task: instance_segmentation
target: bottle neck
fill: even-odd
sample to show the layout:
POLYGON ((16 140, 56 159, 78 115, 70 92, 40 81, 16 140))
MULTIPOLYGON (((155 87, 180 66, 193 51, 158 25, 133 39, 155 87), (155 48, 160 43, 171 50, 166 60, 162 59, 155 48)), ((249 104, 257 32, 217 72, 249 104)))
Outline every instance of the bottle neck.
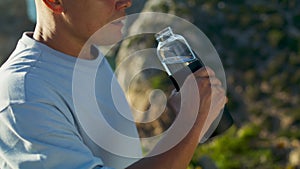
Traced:
POLYGON ((166 28, 159 32, 155 35, 156 39, 158 42, 162 42, 168 39, 173 36, 174 36, 172 29, 169 27, 166 28))

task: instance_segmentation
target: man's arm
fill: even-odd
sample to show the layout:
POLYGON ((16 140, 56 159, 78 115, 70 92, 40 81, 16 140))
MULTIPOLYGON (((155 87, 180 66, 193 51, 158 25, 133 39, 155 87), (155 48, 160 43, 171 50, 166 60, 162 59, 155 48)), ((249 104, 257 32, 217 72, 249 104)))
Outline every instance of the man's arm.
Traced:
MULTIPOLYGON (((179 143, 169 150, 157 155, 146 157, 140 160, 127 168, 128 169, 139 169, 141 168, 146 169, 150 168, 163 169, 186 169, 191 159, 198 144, 200 137, 201 139, 213 121, 217 116, 223 107, 227 100, 225 96, 225 92, 221 85, 221 82, 216 78, 214 73, 211 69, 207 68, 205 69, 203 68, 194 73, 197 82, 200 99, 189 99, 187 104, 198 104, 192 101, 200 101, 200 104, 197 117, 195 122, 191 129, 183 139, 179 143)), ((180 107, 178 103, 186 101, 184 100, 180 100, 180 96, 176 93, 171 100, 172 100, 170 104, 174 110, 179 111, 180 107)), ((188 94, 192 95, 198 90, 189 85, 193 83, 193 78, 190 76, 185 83, 185 90, 188 94)), ((167 134, 158 144, 153 151, 159 151, 169 140, 167 134)), ((187 117, 189 112, 183 112, 187 117)), ((173 134, 177 131, 171 131, 169 133, 173 134)))

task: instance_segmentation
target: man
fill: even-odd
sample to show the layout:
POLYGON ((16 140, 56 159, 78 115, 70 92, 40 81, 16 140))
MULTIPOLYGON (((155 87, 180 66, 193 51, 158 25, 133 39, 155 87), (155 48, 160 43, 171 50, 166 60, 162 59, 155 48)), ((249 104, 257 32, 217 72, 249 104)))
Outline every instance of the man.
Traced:
MULTIPOLYGON (((99 53, 90 51, 91 54, 84 54, 83 50, 88 39, 102 27, 103 31, 97 37, 97 42, 101 45, 108 45, 121 37, 122 20, 125 15, 125 9, 130 8, 132 1, 126 0, 36 0, 37 14, 37 23, 34 33, 26 32, 20 40, 15 50, 7 61, 0 69, 0 169, 15 168, 65 168, 126 168, 130 169, 141 168, 183 169, 187 167, 199 140, 223 107, 226 101, 225 93, 221 86, 221 82, 216 78, 213 71, 208 68, 199 70, 194 73, 199 90, 200 99, 193 100, 190 104, 200 105, 197 118, 191 129, 183 139, 173 147, 161 153, 139 159, 121 156, 116 153, 110 152, 96 144, 82 124, 80 116, 90 110, 88 101, 76 108, 74 97, 72 80, 77 57, 86 65, 81 72, 86 76, 85 72, 94 61, 101 57, 99 53), (211 105, 213 99, 215 104, 211 105)), ((109 68, 107 62, 104 60, 98 72, 95 83, 102 87, 96 89, 96 97, 101 111, 116 130, 125 130, 125 134, 135 137, 137 132, 132 123, 128 122, 123 123, 119 115, 112 116, 119 112, 113 105, 113 100, 109 94, 112 72, 109 68)), ((180 93, 175 93, 170 99, 170 104, 174 110, 179 111, 180 93)), ((130 147, 120 140, 110 140, 113 147, 132 149, 132 151, 138 151, 134 145, 130 147)), ((153 152, 161 149, 168 140, 166 135, 154 149, 153 152)), ((194 95, 195 90, 187 88, 186 94, 194 95)), ((105 136, 106 130, 98 127, 99 134, 105 136)), ((125 99, 120 93, 121 103, 125 99)), ((186 84, 193 83, 188 78, 186 84)), ((123 109, 130 110, 125 104, 123 109)), ((82 96, 89 92, 82 91, 82 96)), ((176 134, 176 130, 169 132, 176 134)), ((186 115, 190 115, 187 110, 186 115)))

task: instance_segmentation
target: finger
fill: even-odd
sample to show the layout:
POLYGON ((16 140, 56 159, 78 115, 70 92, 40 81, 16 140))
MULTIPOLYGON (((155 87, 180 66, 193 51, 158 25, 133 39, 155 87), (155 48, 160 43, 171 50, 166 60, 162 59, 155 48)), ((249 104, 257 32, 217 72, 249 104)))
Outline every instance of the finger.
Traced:
POLYGON ((215 99, 223 101, 222 104, 223 105, 224 105, 228 102, 228 98, 226 96, 226 92, 224 88, 222 87, 213 87, 212 90, 214 94, 214 97, 215 99))
POLYGON ((207 67, 203 67, 195 72, 194 73, 195 76, 198 77, 208 77, 215 76, 215 75, 214 71, 210 68, 206 66, 207 67))
POLYGON ((223 87, 222 84, 222 83, 218 78, 214 77, 196 77, 196 80, 199 87, 207 86, 214 87, 212 86, 219 87, 223 87))
POLYGON ((214 77, 209 77, 210 83, 212 86, 222 86, 222 83, 218 78, 214 77))

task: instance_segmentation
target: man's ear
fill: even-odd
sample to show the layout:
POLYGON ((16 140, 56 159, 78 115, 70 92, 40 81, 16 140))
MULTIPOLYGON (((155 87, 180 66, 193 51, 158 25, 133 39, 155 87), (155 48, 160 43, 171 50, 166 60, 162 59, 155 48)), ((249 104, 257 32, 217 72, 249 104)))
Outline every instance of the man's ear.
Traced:
POLYGON ((63 8, 60 0, 43 0, 43 1, 47 6, 49 8, 55 13, 61 13, 63 12, 63 8))

